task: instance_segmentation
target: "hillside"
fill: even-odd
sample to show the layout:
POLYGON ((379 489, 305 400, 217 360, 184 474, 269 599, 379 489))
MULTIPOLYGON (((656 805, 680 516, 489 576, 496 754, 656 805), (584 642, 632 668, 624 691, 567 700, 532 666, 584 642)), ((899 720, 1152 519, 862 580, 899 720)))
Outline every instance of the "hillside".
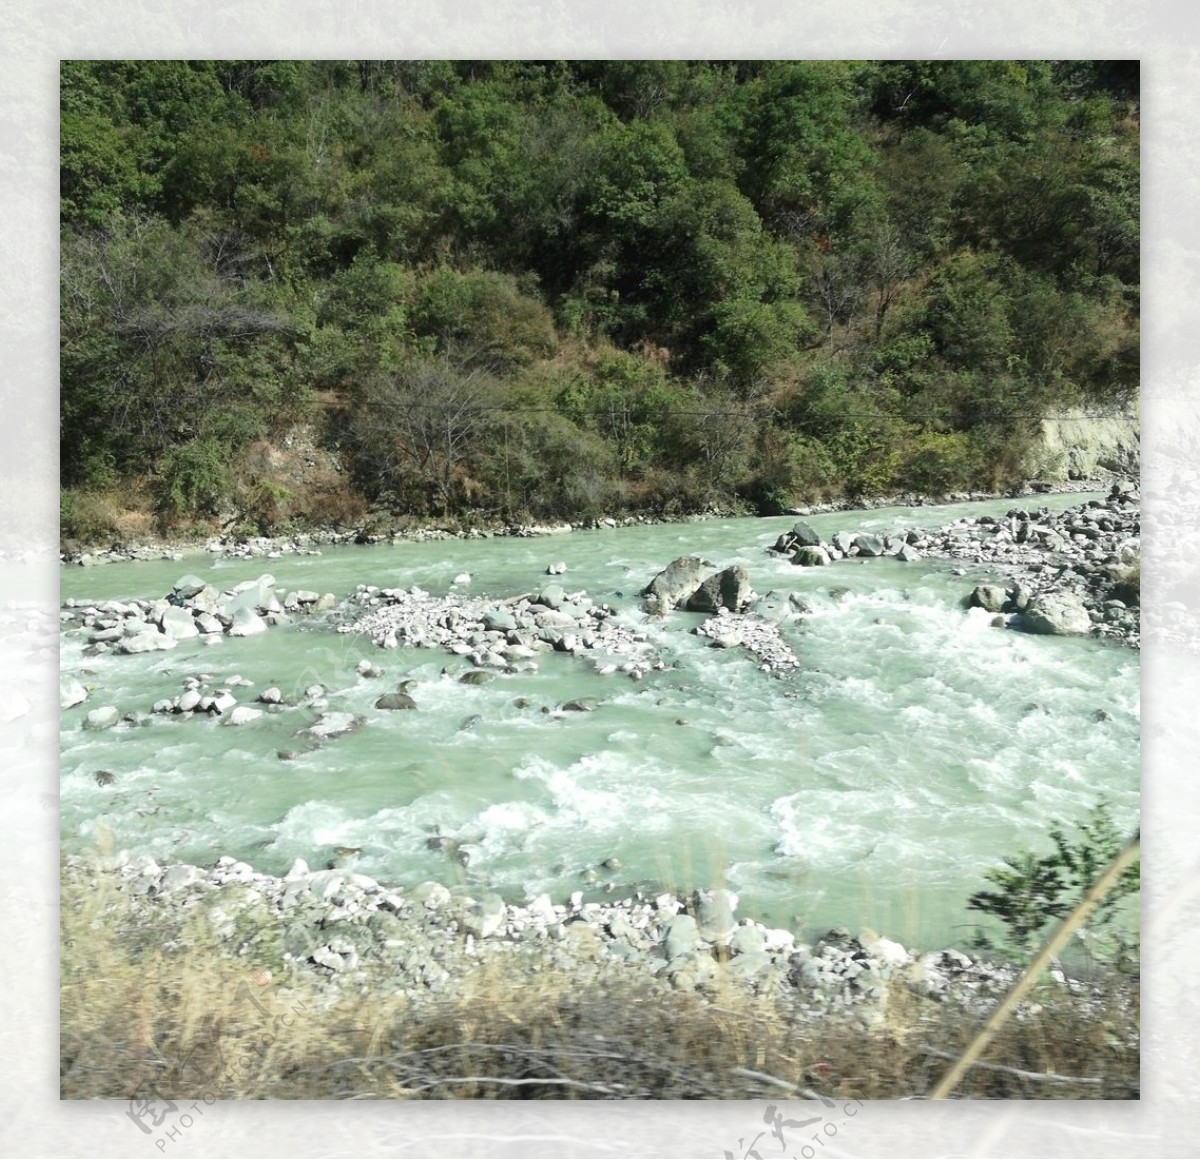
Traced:
POLYGON ((1138 388, 1138 63, 1060 61, 776 62, 470 62, 72 61, 61 65, 62 346, 61 351, 63 534, 88 539, 140 522, 168 530, 221 526, 259 532, 360 520, 369 507, 412 518, 579 518, 615 512, 688 512, 719 506, 774 513, 798 502, 890 492, 1004 487, 1023 476, 1046 417, 1126 405, 1138 388), (298 475, 287 439, 297 429, 313 433, 298 475))

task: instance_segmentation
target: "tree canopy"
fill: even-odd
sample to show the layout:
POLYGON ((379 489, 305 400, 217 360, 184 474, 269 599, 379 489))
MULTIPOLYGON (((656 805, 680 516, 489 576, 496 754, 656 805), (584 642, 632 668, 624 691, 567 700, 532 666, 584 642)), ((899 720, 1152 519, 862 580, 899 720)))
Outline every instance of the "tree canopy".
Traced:
POLYGON ((606 508, 686 510, 739 501, 765 512, 824 495, 1005 485, 1017 476, 1038 418, 1055 408, 1128 399, 1138 386, 1139 114, 1136 61, 67 61, 61 66, 62 482, 74 495, 107 488, 151 497, 164 519, 204 518, 246 507, 250 449, 306 422, 347 467, 345 485, 367 501, 412 514, 580 515, 606 508))

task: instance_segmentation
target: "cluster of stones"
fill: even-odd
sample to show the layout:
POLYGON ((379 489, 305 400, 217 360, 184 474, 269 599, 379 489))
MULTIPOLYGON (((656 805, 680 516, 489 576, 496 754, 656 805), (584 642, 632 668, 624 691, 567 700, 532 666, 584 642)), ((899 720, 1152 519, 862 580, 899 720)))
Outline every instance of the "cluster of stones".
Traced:
POLYGON ((231 689, 238 687, 252 687, 252 682, 236 675, 213 688, 211 673, 184 678, 182 693, 172 698, 163 698, 153 704, 153 713, 163 714, 208 716, 222 719, 222 724, 238 726, 260 719, 266 711, 276 711, 284 705, 284 696, 278 687, 267 688, 260 692, 256 700, 263 708, 240 704, 231 689))
MULTIPOLYGON (((757 612, 753 605, 751 610, 741 614, 731 613, 723 609, 692 631, 696 634, 709 639, 714 648, 740 648, 750 653, 759 663, 762 670, 776 676, 783 676, 799 668, 800 662, 790 645, 782 638, 779 623, 757 612)), ((768 594, 764 601, 772 598, 774 594, 768 594)))
POLYGON ((890 556, 908 562, 928 556, 995 566, 1010 574, 1010 583, 978 586, 964 601, 997 614, 997 624, 1036 634, 1110 636, 1135 647, 1140 643, 1139 598, 1121 580, 1121 573, 1140 559, 1140 495, 1130 487, 1114 484, 1107 501, 1094 500, 1056 514, 1046 509, 1013 509, 1003 516, 964 517, 943 528, 882 535, 838 532, 828 544, 802 520, 779 538, 769 551, 788 555, 797 566, 823 566, 840 559, 890 556))
POLYGON ((780 624, 790 614, 804 610, 801 604, 780 599, 774 592, 758 599, 751 588, 749 576, 744 567, 736 565, 717 571, 711 563, 694 555, 676 559, 659 573, 642 592, 649 610, 665 614, 675 608, 714 615, 691 631, 695 634, 708 638, 714 647, 744 649, 758 660, 763 671, 781 676, 799 667, 799 660, 780 632, 780 624))
POLYGON ((714 997, 735 986, 790 1002, 798 1014, 850 1013, 869 1025, 881 1022, 891 987, 899 986, 932 998, 991 1002, 1012 983, 1012 973, 950 949, 921 955, 867 931, 856 938, 837 930, 808 946, 790 932, 736 916, 737 895, 722 889, 647 897, 638 892, 614 902, 587 902, 579 891, 561 904, 544 894, 515 905, 492 893, 476 894, 430 881, 402 890, 346 869, 312 870, 299 858, 283 878, 259 873, 246 863, 224 856, 211 869, 179 864, 163 867, 146 854, 131 861, 123 852, 101 865, 75 857, 67 858, 67 873, 91 879, 107 873, 130 902, 137 922, 157 929, 168 949, 186 951, 184 929, 198 909, 205 913, 216 937, 256 966, 278 966, 294 983, 299 977, 329 989, 403 993, 413 1002, 460 993, 475 966, 488 961, 524 979, 549 970, 569 971, 583 987, 631 973, 669 989, 714 997))
POLYGON ((1062 635, 1093 635, 1113 638, 1136 648, 1140 642, 1140 596, 1122 580, 1122 573, 1140 561, 1140 495, 1134 490, 1115 485, 1107 501, 1094 500, 1058 513, 1013 509, 1002 517, 972 517, 927 534, 926 549, 931 555, 996 565, 1012 578, 1006 585, 978 586, 967 602, 1004 616, 1004 625, 1028 632, 1062 635))
POLYGON ((331 610, 337 604, 334 595, 302 590, 287 593, 275 587, 274 577, 267 573, 254 580, 247 580, 222 593, 202 579, 191 574, 180 579, 166 597, 152 601, 142 600, 94 602, 68 599, 59 617, 64 624, 89 631, 86 656, 110 651, 127 655, 175 648, 181 640, 201 637, 211 644, 224 635, 239 637, 266 632, 269 626, 288 623, 293 615, 331 610))
POLYGON ((470 597, 456 592, 437 597, 415 586, 408 590, 359 585, 350 605, 370 609, 351 624, 339 626, 339 632, 365 634, 379 647, 389 649, 400 645, 441 649, 469 660, 480 670, 531 671, 537 668, 536 656, 550 650, 588 658, 601 675, 620 671, 638 680, 650 669, 666 667, 654 658, 645 634, 616 621, 609 606, 595 603, 582 591, 568 594, 559 582, 550 582, 537 593, 500 600, 470 597))
POLYGON ((790 531, 781 535, 769 551, 789 556, 794 564, 807 567, 824 566, 841 559, 859 557, 870 558, 888 556, 907 562, 916 562, 922 558, 920 547, 924 535, 916 531, 882 536, 839 532, 826 544, 814 529, 804 521, 798 521, 790 531))

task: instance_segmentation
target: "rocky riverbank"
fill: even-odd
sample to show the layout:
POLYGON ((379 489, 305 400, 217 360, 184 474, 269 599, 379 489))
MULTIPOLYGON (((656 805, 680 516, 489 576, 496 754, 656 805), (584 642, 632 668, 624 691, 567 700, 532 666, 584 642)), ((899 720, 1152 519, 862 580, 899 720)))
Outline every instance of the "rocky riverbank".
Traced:
POLYGON ((1114 484, 1106 501, 1096 500, 1055 513, 1045 508, 1015 507, 1003 516, 964 517, 945 527, 880 535, 836 533, 827 544, 803 521, 779 538, 770 551, 789 555, 797 566, 815 567, 843 560, 888 557, 914 563, 925 557, 953 560, 994 569, 1002 584, 980 584, 963 596, 967 605, 996 614, 997 625, 1033 633, 1098 636, 1134 647, 1140 646, 1140 495, 1132 484, 1114 484))
MULTIPOLYGON (((474 540, 508 536, 535 537, 558 535, 576 531, 690 522, 752 513, 714 508, 707 512, 682 515, 644 514, 613 516, 534 524, 508 524, 488 521, 459 527, 378 523, 349 529, 327 527, 270 536, 221 535, 202 538, 177 538, 145 543, 73 544, 60 546, 59 559, 63 565, 94 566, 125 561, 181 560, 190 555, 248 559, 275 559, 297 555, 319 555, 324 547, 351 544, 387 544, 452 540, 474 540)), ((842 511, 988 501, 999 498, 1103 490, 1109 479, 1054 482, 1031 481, 1005 492, 956 492, 941 497, 911 493, 839 500, 798 507, 779 513, 806 516, 842 511)))
MULTIPOLYGON (((131 859, 123 852, 105 859, 65 858, 64 876, 95 894, 110 891, 109 920, 129 938, 187 954, 197 942, 218 941, 228 953, 288 984, 314 985, 332 1000, 341 994, 404 995, 415 1007, 460 996, 474 973, 484 966, 517 980, 565 970, 585 989, 629 979, 711 1000, 736 992, 778 1000, 796 1020, 848 1015, 868 1028, 883 1024, 889 1004, 904 994, 959 1004, 982 1013, 1014 982, 1014 968, 980 960, 953 948, 921 952, 869 932, 830 931, 812 943, 737 914, 738 897, 725 889, 646 897, 634 887, 615 885, 616 901, 586 902, 579 891, 558 902, 544 894, 518 902, 427 881, 404 889, 343 869, 312 870, 300 859, 280 878, 227 856, 212 866, 160 865, 148 855, 131 859)), ((1057 973, 1059 984, 1086 1002, 1090 986, 1057 973)), ((615 877, 613 860, 600 872, 615 877)))

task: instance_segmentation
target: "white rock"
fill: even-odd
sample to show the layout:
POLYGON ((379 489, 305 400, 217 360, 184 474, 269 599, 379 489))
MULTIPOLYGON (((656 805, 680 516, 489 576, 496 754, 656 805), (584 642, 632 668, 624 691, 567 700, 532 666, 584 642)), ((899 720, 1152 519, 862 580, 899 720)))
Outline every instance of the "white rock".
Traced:
POLYGON ((225 722, 226 725, 239 726, 255 721, 263 716, 263 710, 245 706, 236 706, 229 714, 225 722))
POLYGON ((244 637, 265 633, 268 628, 267 623, 251 609, 246 607, 240 607, 233 612, 231 625, 228 632, 231 637, 244 637))
POLYGON ((82 683, 75 679, 68 677, 60 680, 60 703, 62 709, 67 709, 83 703, 87 698, 88 694, 82 683))
POLYGON ((83 729, 92 731, 105 729, 115 725, 120 716, 119 711, 115 706, 105 706, 89 711, 86 715, 82 725, 83 729))

